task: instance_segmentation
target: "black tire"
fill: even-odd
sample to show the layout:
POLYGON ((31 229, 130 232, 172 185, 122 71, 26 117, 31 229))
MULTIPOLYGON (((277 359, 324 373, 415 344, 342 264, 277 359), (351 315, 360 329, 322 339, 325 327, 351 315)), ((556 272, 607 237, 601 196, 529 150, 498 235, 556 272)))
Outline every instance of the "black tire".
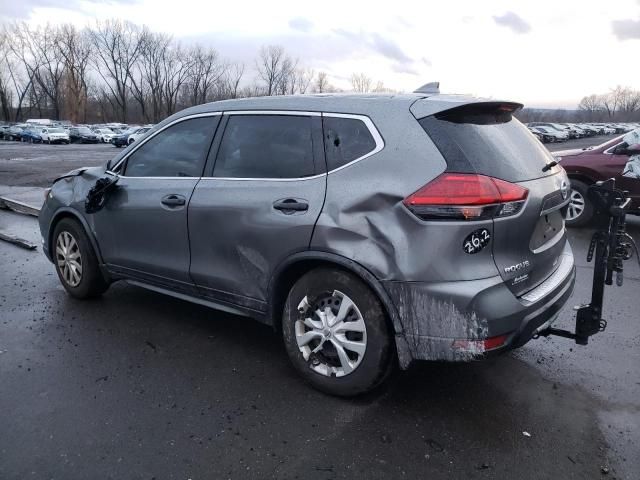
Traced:
MULTIPOLYGON (((581 181, 572 179, 570 181, 571 185, 570 198, 572 198, 574 189, 584 200, 584 208, 578 216, 572 219, 565 218, 565 222, 568 227, 581 227, 585 226, 590 222, 593 215, 593 207, 587 195, 588 185, 581 181)), ((571 205, 567 208, 571 209, 571 205)))
POLYGON ((71 296, 80 299, 95 297, 100 295, 108 289, 109 284, 104 278, 100 270, 97 258, 92 246, 82 226, 75 220, 68 218, 63 218, 56 226, 54 230, 52 242, 52 255, 56 271, 63 286, 71 296), (57 245, 58 239, 64 232, 68 232, 76 242, 79 248, 82 270, 79 283, 75 286, 70 284, 64 277, 58 262, 57 245))
MULTIPOLYGON (((307 382, 320 391, 337 396, 355 396, 372 390, 384 382, 393 369, 393 341, 384 310, 377 296, 355 275, 338 269, 322 267, 306 273, 291 288, 284 307, 282 323, 282 330, 285 347, 293 366, 307 382), (318 306, 328 306, 322 299, 330 299, 328 303, 335 312, 339 308, 332 295, 336 290, 349 297, 356 307, 364 321, 366 332, 366 347, 359 362, 351 372, 343 376, 327 375, 319 373, 311 368, 322 364, 318 359, 340 363, 336 355, 333 360, 325 355, 324 347, 318 355, 312 354, 306 361, 297 343, 296 330, 296 322, 302 322, 303 313, 310 315, 318 306), (309 307, 305 312, 298 312, 298 307, 306 296, 309 307)), ((328 356, 332 350, 337 353, 332 343, 326 348, 328 356)), ((351 308, 348 318, 355 313, 351 308)), ((339 338, 334 333, 334 339, 339 338)), ((300 323, 299 327, 306 328, 300 323)))

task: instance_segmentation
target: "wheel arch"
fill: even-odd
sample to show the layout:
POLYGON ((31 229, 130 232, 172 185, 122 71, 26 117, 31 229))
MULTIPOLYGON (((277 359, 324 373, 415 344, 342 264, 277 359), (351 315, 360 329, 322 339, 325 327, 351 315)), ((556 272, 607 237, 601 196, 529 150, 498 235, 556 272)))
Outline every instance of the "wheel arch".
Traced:
POLYGON ((594 184, 596 181, 592 178, 585 174, 581 173, 579 173, 567 172, 567 175, 570 180, 576 180, 584 183, 588 185, 594 184))
POLYGON ((380 281, 367 269, 353 260, 333 253, 320 251, 305 251, 293 255, 283 262, 275 269, 270 281, 268 291, 268 312, 269 321, 277 332, 281 330, 281 325, 280 321, 288 293, 297 279, 312 269, 323 266, 327 266, 344 270, 355 275, 365 283, 377 296, 383 307, 393 335, 401 334, 403 330, 399 315, 395 306, 380 281))
POLYGON ((53 233, 58 223, 65 218, 69 218, 78 222, 82 227, 89 240, 96 255, 99 265, 103 265, 103 262, 101 252, 97 242, 86 220, 73 209, 66 207, 62 207, 53 215, 51 221, 50 221, 46 240, 49 253, 53 251, 53 233))

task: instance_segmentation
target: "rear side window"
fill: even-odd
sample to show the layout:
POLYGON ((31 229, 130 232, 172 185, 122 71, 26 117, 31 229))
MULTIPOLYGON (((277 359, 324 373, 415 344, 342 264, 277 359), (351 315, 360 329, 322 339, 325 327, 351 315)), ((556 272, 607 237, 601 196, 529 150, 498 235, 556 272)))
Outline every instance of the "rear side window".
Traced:
POLYGON ((492 103, 466 105, 420 119, 419 123, 435 144, 445 159, 450 172, 475 173, 492 176, 511 182, 525 181, 557 173, 557 166, 544 173, 541 169, 553 159, 546 149, 512 114, 512 109, 507 105, 492 103))
POLYGON ((125 176, 144 177, 200 177, 215 129, 219 120, 219 116, 210 116, 185 120, 169 127, 150 139, 128 157, 125 172, 125 176))
POLYGON ((230 115, 216 160, 213 173, 213 177, 250 178, 298 178, 314 175, 314 170, 311 117, 292 115, 230 115))
POLYGON ((359 119, 335 117, 323 117, 323 126, 325 141, 325 152, 328 172, 345 165, 367 154, 376 148, 376 143, 365 123, 359 119))

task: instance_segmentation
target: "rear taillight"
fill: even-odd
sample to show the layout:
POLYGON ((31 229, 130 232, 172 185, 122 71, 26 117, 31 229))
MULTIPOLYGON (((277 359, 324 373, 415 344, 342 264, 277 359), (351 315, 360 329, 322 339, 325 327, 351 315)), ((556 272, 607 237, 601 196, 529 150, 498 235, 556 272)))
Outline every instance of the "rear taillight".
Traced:
POLYGON ((408 209, 417 216, 423 219, 460 220, 479 220, 513 215, 519 212, 524 204, 529 191, 524 187, 485 175, 445 172, 408 197, 403 202, 408 209))

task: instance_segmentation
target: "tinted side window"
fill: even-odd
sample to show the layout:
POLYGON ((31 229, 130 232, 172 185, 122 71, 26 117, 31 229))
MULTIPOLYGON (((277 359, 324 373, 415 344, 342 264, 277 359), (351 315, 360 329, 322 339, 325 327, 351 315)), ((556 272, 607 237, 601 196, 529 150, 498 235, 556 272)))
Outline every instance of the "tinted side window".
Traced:
POLYGON ((314 175, 311 117, 287 115, 230 115, 216 160, 213 175, 217 177, 248 178, 296 178, 314 175))
POLYGON ((130 155, 127 161, 125 175, 129 176, 150 177, 177 177, 181 176, 190 177, 197 177, 201 176, 207 153, 216 127, 220 119, 219 115, 186 120, 169 127, 152 138, 130 155))
POLYGON ((325 151, 328 171, 338 168, 370 152, 375 149, 376 143, 369 130, 363 121, 358 119, 333 117, 323 117, 323 126, 325 141, 325 151))

